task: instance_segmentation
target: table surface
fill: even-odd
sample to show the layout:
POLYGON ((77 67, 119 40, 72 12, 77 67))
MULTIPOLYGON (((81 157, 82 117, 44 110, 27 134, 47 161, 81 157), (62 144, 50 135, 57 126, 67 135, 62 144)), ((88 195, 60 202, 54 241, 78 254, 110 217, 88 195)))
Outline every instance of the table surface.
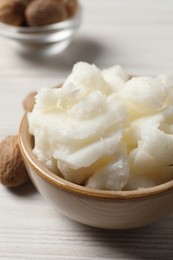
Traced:
MULTIPOLYGON (((156 75, 162 73, 173 74, 173 55, 172 51, 173 41, 173 0, 167 0, 128 0, 111 0, 107 1, 91 0, 81 1, 83 8, 83 23, 76 37, 70 47, 63 53, 50 57, 36 57, 32 55, 28 56, 17 52, 2 39, 0 41, 0 141, 7 135, 17 134, 20 121, 23 114, 22 101, 28 92, 44 87, 51 87, 62 81, 69 74, 74 63, 81 60, 97 64, 101 69, 118 63, 129 73, 136 75, 156 75)), ((63 216, 43 200, 31 183, 14 190, 7 189, 0 184, 0 259, 73 259, 77 260, 86 259, 90 260, 103 259, 142 259, 147 260, 162 259, 166 260, 173 259, 173 215, 169 216, 160 222, 140 229, 119 231, 113 231, 97 229, 79 224, 63 216)))

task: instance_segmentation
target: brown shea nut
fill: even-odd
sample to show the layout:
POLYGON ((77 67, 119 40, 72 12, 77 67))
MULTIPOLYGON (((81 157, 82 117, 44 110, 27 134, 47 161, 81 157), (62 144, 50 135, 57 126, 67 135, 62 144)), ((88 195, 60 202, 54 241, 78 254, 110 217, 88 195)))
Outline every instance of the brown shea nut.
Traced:
POLYGON ((18 143, 18 136, 7 136, 0 144, 0 182, 4 185, 8 187, 16 187, 21 185, 28 181, 29 179, 20 151, 18 143))
POLYGON ((28 5, 31 1, 35 1, 33 0, 17 0, 20 2, 25 6, 28 5))
POLYGON ((26 97, 23 102, 23 106, 25 110, 25 111, 30 112, 31 112, 34 106, 35 102, 35 97, 37 93, 36 91, 29 93, 26 97))
POLYGON ((66 9, 62 2, 57 0, 34 0, 26 7, 25 14, 26 20, 28 25, 31 26, 43 26, 59 22, 64 20, 68 18, 68 14, 66 9))
POLYGON ((25 19, 24 14, 24 6, 20 1, 16 0, 1 0, 0 3, 0 21, 7 24, 15 26, 21 26, 24 22, 25 19))
POLYGON ((65 5, 68 12, 68 16, 71 17, 72 17, 76 14, 78 7, 78 1, 76 0, 62 0, 65 5))

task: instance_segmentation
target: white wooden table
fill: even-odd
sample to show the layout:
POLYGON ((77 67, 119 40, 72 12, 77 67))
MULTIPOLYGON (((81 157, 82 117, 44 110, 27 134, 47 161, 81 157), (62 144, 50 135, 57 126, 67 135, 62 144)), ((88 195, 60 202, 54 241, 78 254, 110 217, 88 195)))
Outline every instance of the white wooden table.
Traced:
MULTIPOLYGON (((60 82, 67 76, 75 62, 82 60, 97 64, 101 68, 107 67, 116 64, 122 65, 128 73, 139 75, 156 75, 163 72, 173 74, 173 0, 120 0, 111 0, 105 1, 93 0, 81 1, 84 12, 83 24, 71 46, 63 53, 57 56, 44 58, 28 57, 19 54, 9 47, 4 40, 0 38, 0 140, 7 135, 17 134, 19 123, 23 113, 22 100, 28 92, 44 87, 50 87, 60 82)), ((78 224, 63 216, 43 200, 31 183, 29 183, 16 190, 8 190, 0 184, 0 259, 73 259, 77 260, 85 259, 89 260, 104 259, 118 259, 173 260, 173 214, 169 216, 160 222, 144 228, 134 230, 116 231, 101 230, 78 224)))

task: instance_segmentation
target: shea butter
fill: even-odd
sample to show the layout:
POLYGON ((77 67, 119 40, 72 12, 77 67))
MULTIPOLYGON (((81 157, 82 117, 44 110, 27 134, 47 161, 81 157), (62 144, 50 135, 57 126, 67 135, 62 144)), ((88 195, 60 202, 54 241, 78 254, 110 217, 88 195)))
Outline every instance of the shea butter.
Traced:
POLYGON ((167 75, 161 75, 157 77, 133 77, 130 79, 120 66, 115 66, 101 71, 96 66, 83 62, 79 62, 75 64, 71 73, 67 78, 61 88, 54 88, 50 89, 46 88, 40 89, 37 94, 33 111, 28 113, 29 131, 34 136, 35 144, 33 152, 42 163, 51 171, 61 176, 69 181, 95 189, 114 190, 137 189, 143 187, 150 187, 173 179, 173 84, 167 75))

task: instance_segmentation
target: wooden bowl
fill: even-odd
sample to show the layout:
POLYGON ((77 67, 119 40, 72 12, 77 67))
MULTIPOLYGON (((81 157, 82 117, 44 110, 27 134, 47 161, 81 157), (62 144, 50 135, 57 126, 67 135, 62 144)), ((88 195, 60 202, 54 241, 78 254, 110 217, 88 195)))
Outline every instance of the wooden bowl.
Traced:
POLYGON ((19 141, 20 149, 24 159, 29 174, 34 184, 43 197, 56 206, 61 213, 72 219, 81 223, 100 228, 115 229, 124 229, 140 227, 159 220, 173 211, 173 180, 158 186, 150 188, 145 188, 133 191, 107 191, 90 189, 70 182, 58 176, 47 169, 40 163, 32 152, 33 146, 33 137, 29 134, 28 129, 27 115, 25 115, 22 120, 19 132, 19 141))

